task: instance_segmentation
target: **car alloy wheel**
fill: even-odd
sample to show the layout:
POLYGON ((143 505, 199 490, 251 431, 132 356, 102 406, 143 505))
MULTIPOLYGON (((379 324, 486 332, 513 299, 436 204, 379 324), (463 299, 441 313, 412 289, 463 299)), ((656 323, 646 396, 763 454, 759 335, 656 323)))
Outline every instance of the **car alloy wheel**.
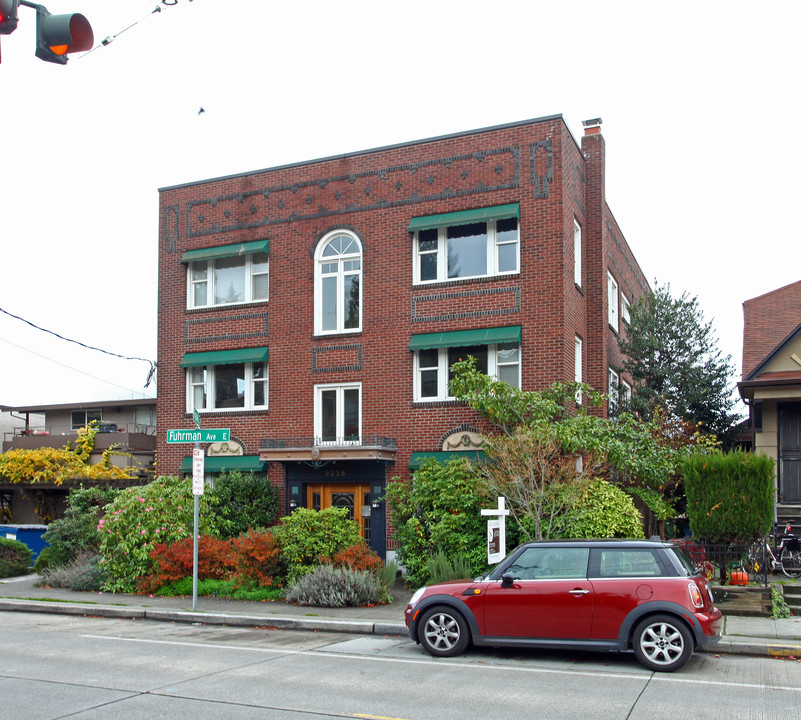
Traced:
POLYGON ((667 672, 679 669, 687 662, 692 655, 694 647, 693 639, 689 630, 682 622, 668 615, 656 615, 647 618, 638 624, 634 631, 633 644, 634 652, 641 664, 652 670, 667 672))
POLYGON ((447 657, 457 655, 464 651, 468 644, 470 639, 468 626, 462 615, 453 609, 442 606, 438 606, 426 611, 421 618, 419 628, 419 636, 422 646, 429 654, 442 657, 447 657))

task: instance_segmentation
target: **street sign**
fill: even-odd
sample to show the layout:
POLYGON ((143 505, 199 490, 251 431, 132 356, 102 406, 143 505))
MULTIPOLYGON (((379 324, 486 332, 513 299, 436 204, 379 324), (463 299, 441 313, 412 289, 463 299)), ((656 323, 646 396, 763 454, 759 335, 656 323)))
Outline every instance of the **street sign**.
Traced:
POLYGON ((203 449, 199 448, 193 448, 193 461, 192 465, 193 469, 193 495, 204 495, 205 475, 205 455, 203 449))
POLYGON ((201 427, 201 420, 200 415, 197 409, 193 409, 193 421, 196 427, 196 428, 200 429, 201 427))
POLYGON ((226 442, 230 440, 230 429, 221 429, 172 429, 167 431, 167 443, 192 443, 199 442, 203 443, 214 442, 226 442))

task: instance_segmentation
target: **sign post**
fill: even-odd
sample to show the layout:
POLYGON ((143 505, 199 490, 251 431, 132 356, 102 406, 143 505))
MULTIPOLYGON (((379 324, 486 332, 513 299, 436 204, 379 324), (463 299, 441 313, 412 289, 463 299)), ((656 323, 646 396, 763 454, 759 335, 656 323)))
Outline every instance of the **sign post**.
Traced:
POLYGON ((194 443, 192 466, 194 509, 193 554, 193 611, 197 610, 198 560, 199 513, 199 496, 204 494, 205 476, 205 454, 199 443, 208 442, 226 442, 230 440, 230 429, 201 429, 201 417, 197 410, 193 408, 193 421, 196 427, 195 429, 172 429, 167 431, 167 443, 194 443))
POLYGON ((487 522, 487 555, 489 564, 494 564, 499 562, 506 556, 505 518, 510 514, 510 511, 505 509, 505 497, 501 496, 498 499, 498 505, 497 509, 481 509, 480 514, 483 516, 494 516, 495 519, 489 519, 487 522))

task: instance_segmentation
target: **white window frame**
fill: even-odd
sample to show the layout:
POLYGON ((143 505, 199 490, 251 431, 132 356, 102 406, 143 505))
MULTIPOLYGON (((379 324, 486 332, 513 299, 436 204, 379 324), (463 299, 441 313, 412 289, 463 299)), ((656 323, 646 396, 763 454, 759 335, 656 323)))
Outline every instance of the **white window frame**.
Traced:
POLYGON ((632 386, 627 382, 621 378, 620 382, 621 386, 621 390, 622 398, 624 404, 628 404, 630 402, 632 394, 632 386))
POLYGON ((244 261, 244 299, 230 303, 224 302, 215 302, 216 289, 215 284, 215 265, 217 261, 229 260, 238 256, 230 255, 204 260, 197 260, 187 263, 187 309, 207 308, 267 302, 269 298, 269 258, 263 263, 254 263, 254 256, 259 255, 266 255, 266 253, 249 253, 241 257, 244 261), (263 298, 255 298, 254 287, 256 278, 267 276, 267 296, 263 298), (206 304, 195 304, 195 286, 206 283, 206 304), (194 269, 200 269, 201 265, 205 267, 206 279, 196 279, 194 269), (266 271, 257 266, 266 264, 266 271))
POLYGON ((447 282, 454 282, 474 278, 491 277, 520 274, 520 219, 515 215, 506 215, 498 218, 461 222, 455 222, 436 227, 428 228, 415 231, 413 246, 413 284, 420 285, 447 282), (447 253, 448 242, 447 233, 449 227, 485 223, 487 227, 486 254, 486 266, 487 270, 485 274, 448 278, 447 253), (437 260, 437 271, 435 279, 422 280, 420 270, 420 257, 427 254, 436 254, 437 260), (515 240, 500 240, 496 230, 498 221, 513 219, 517 219, 517 231, 515 240), (501 247, 515 245, 515 269, 499 271, 499 252, 501 247), (437 229, 437 250, 420 251, 420 232, 437 229))
POLYGON ((620 314, 621 320, 627 324, 630 323, 630 302, 628 298, 625 294, 621 292, 620 297, 620 314))
POLYGON ((269 406, 269 370, 268 363, 252 362, 242 363, 220 363, 219 365, 193 366, 186 368, 186 392, 187 412, 191 412, 195 409, 199 412, 234 413, 252 410, 267 410, 269 406), (213 405, 216 395, 216 368, 227 365, 244 365, 244 382, 245 390, 243 407, 226 407, 218 408, 213 405), (255 390, 258 385, 263 385, 264 405, 258 405, 254 404, 255 390), (195 404, 195 388, 202 389, 204 398, 203 403, 195 404), (254 371, 256 366, 263 366, 263 378, 257 378, 254 371), (196 381, 194 377, 196 372, 202 371, 202 377, 196 381))
POLYGON ((619 329, 619 287, 618 283, 612 274, 608 271, 608 321, 610 326, 617 332, 619 329))
POLYGON ((363 247, 360 239, 353 232, 343 229, 337 229, 326 234, 318 244, 315 253, 315 282, 314 286, 315 300, 315 335, 335 335, 361 332, 363 315, 363 247), (345 313, 345 277, 358 276, 359 294, 358 322, 356 327, 344 327, 345 313), (336 327, 324 329, 323 278, 336 277, 336 327), (325 257, 324 253, 327 247, 338 237, 343 237, 354 242, 359 251, 325 257), (333 265, 337 266, 333 271, 329 268, 333 265), (358 263, 358 268, 353 267, 354 263, 358 263))
POLYGON ((582 287, 582 229, 577 219, 574 218, 573 234, 574 250, 574 282, 578 287, 582 287))
POLYGON ((618 373, 611 368, 608 368, 608 406, 609 414, 612 414, 618 410, 619 406, 619 381, 620 379, 618 373))
POLYGON ((356 445, 361 444, 362 432, 362 382, 353 382, 351 383, 344 383, 322 384, 314 386, 314 428, 315 444, 324 445, 356 445), (344 430, 344 391, 353 389, 358 390, 358 433, 356 439, 349 440, 345 439, 344 430), (337 406, 336 411, 336 435, 334 440, 323 440, 323 426, 322 407, 323 391, 336 391, 337 406))
MULTIPOLYGON (((574 364, 575 381, 578 383, 583 383, 583 342, 581 338, 575 335, 574 364)), ((582 392, 579 388, 576 392, 575 400, 577 404, 581 404, 583 399, 582 392)))
MULTIPOLYGON (((437 361, 437 396, 421 397, 421 390, 422 386, 421 375, 423 370, 433 371, 433 365, 429 368, 420 368, 420 350, 414 351, 414 401, 422 403, 447 401, 456 399, 449 394, 449 380, 448 351, 457 346, 436 347, 438 354, 437 361)), ((487 354, 488 376, 498 379, 499 367, 517 367, 517 388, 521 388, 521 375, 522 361, 520 343, 499 343, 487 345, 487 354), (506 345, 516 345, 517 351, 517 362, 499 362, 498 348, 506 345)))

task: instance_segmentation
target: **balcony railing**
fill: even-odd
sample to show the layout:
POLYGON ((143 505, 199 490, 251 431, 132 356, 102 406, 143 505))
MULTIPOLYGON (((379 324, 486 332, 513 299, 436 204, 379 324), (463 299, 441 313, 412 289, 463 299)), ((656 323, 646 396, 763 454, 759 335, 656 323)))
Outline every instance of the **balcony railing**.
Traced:
POLYGON ((260 443, 260 458, 265 461, 286 461, 319 462, 338 460, 373 460, 394 461, 397 450, 396 439, 374 434, 363 434, 338 437, 314 436, 262 439, 260 443))

